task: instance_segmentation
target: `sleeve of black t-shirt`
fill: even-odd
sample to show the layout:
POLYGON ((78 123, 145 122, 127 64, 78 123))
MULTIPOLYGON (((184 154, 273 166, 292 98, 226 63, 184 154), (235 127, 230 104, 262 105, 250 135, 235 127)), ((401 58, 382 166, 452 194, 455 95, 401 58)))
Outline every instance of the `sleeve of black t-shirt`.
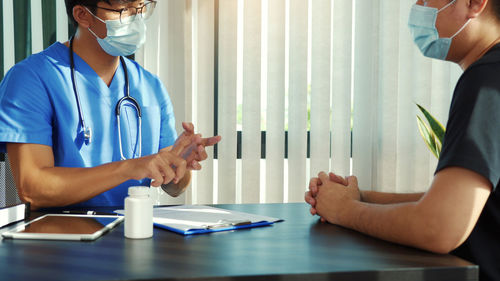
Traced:
POLYGON ((500 63, 475 66, 463 73, 456 87, 450 109, 449 119, 447 124, 445 137, 436 173, 447 167, 456 166, 468 169, 480 174, 489 180, 494 190, 499 183, 500 173, 500 63))

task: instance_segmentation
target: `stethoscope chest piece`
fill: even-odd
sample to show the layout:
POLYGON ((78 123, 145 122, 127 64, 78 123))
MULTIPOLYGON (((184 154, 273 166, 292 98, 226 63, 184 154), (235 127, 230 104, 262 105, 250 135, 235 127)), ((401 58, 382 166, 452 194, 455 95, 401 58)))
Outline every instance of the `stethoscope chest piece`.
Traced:
POLYGON ((87 126, 86 128, 85 126, 83 133, 84 133, 84 137, 85 143, 86 145, 90 145, 92 141, 92 128, 87 126))

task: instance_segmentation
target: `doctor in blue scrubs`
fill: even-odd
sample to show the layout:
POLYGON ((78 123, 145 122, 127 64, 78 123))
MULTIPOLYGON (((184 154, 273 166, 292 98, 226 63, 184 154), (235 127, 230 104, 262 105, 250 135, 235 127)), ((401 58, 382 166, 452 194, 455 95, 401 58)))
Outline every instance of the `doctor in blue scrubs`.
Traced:
POLYGON ((32 208, 70 206, 75 207, 122 206, 129 186, 142 185, 162 186, 169 194, 176 196, 183 192, 190 182, 190 171, 201 169, 199 162, 207 158, 205 147, 211 146, 220 141, 220 137, 203 138, 194 132, 193 124, 183 123, 184 132, 177 137, 172 103, 160 79, 125 57, 134 53, 145 43, 146 27, 145 20, 151 15, 157 5, 156 1, 107 0, 66 0, 68 15, 77 28, 76 34, 66 43, 57 42, 42 52, 31 56, 16 65, 8 72, 0 85, 0 152, 8 152, 20 199, 31 204, 32 208))

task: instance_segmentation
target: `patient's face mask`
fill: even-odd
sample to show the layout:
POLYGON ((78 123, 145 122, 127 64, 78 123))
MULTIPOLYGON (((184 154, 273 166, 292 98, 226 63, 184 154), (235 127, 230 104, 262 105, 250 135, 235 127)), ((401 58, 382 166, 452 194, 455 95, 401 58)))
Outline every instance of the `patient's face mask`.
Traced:
POLYGON ((456 0, 454 0, 440 9, 414 4, 410 12, 408 24, 411 33, 415 43, 417 45, 424 56, 437 59, 444 60, 446 59, 453 39, 455 37, 467 26, 470 21, 470 19, 452 36, 449 38, 439 38, 439 34, 436 26, 437 14, 456 2, 456 0))
POLYGON ((90 33, 94 35, 102 48, 105 52, 112 56, 127 56, 136 52, 144 43, 146 39, 146 26, 143 17, 136 17, 133 21, 125 23, 121 23, 120 19, 114 20, 102 20, 87 9, 95 18, 106 24, 107 32, 107 36, 104 38, 100 38, 89 28, 90 33))

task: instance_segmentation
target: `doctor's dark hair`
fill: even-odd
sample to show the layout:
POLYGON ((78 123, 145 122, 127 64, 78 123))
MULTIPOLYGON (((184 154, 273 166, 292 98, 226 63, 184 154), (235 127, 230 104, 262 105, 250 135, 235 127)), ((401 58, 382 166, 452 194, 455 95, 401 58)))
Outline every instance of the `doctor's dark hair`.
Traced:
POLYGON ((95 6, 100 2, 104 2, 110 4, 110 5, 114 3, 129 3, 137 1, 138 0, 65 0, 67 14, 69 18, 75 27, 78 27, 78 23, 74 20, 73 15, 73 8, 77 5, 88 6, 89 10, 93 13, 95 13, 97 9, 91 6, 95 6))

